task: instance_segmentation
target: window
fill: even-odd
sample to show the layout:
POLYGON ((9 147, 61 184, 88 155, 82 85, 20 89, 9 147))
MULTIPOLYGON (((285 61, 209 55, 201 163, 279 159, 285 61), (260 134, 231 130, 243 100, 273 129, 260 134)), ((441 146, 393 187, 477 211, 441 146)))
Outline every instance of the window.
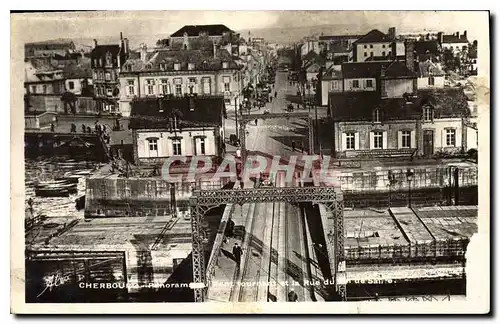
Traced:
POLYGON ((372 88, 373 86, 373 80, 366 80, 366 87, 368 88, 372 88))
POLYGON ((99 79, 102 80, 104 79, 104 76, 102 71, 99 71, 99 79))
POLYGON ((384 44, 382 44, 382 48, 385 48, 387 46, 384 44))
POLYGON ((173 141, 172 139, 173 151, 173 155, 180 155, 182 154, 181 147, 181 140, 179 139, 174 139, 173 141))
POLYGON ((346 150, 354 150, 355 148, 355 133, 346 133, 346 150))
POLYGON ((148 146, 150 151, 157 151, 158 149, 158 140, 156 138, 152 138, 147 140, 148 142, 148 146))
POLYGON ((194 70, 195 68, 195 64, 193 63, 189 63, 188 66, 188 70, 194 70))
POLYGON ((182 94, 182 85, 180 84, 176 84, 175 87, 175 93, 177 96, 181 96, 182 94))
POLYGON ((433 86, 434 84, 434 78, 433 76, 429 76, 428 81, 428 85, 429 85, 433 86))
POLYGON ((370 57, 373 57, 374 56, 374 52, 370 52, 370 57))
POLYGON ((364 45, 365 50, 367 47, 367 45, 364 45))
POLYGON ((402 131, 402 137, 401 142, 402 148, 410 148, 411 146, 411 131, 402 131))
POLYGON ((446 129, 446 146, 452 146, 454 147, 456 143, 456 138, 455 129, 446 129))
POLYGON ((35 94, 36 94, 36 86, 31 86, 32 93, 35 94))
POLYGON ((373 137, 374 141, 373 146, 374 149, 382 149, 383 147, 383 132, 378 132, 378 131, 373 133, 373 137))
POLYGON ((196 82, 196 78, 189 78, 189 83, 188 88, 189 86, 189 92, 190 94, 194 94, 196 92, 195 89, 196 82))
POLYGON ((230 77, 224 77, 223 79, 224 87, 224 91, 230 92, 229 91, 231 90, 230 83, 230 77))
POLYGON ((160 66, 160 70, 166 70, 166 63, 160 63, 159 68, 160 66))
POLYGON ((428 107, 427 107, 425 108, 424 109, 424 115, 423 117, 424 121, 432 121, 433 119, 433 109, 428 107))
POLYGON ((178 71, 179 69, 180 71, 180 63, 175 63, 174 66, 174 70, 178 71))
POLYGON ((359 88, 359 80, 353 80, 352 86, 354 87, 352 88, 359 88))
POLYGON ((200 138, 200 153, 204 155, 205 153, 205 138, 200 138))
POLYGON ((74 89, 74 82, 73 81, 69 81, 68 84, 69 89, 72 90, 74 89))
POLYGON ((383 57, 385 57, 385 51, 383 51, 382 54, 383 57))
POLYGON ((163 79, 162 78, 161 83, 162 94, 168 94, 169 92, 169 84, 167 79, 163 79))
POLYGON ((370 48, 373 48, 373 44, 370 44, 370 48))
POLYGON ((98 79, 98 75, 96 71, 94 71, 93 74, 93 78, 94 80, 98 79))
POLYGON ((134 80, 130 80, 129 79, 127 88, 128 94, 128 95, 132 96, 136 93, 135 92, 134 80))
POLYGON ((105 79, 106 81, 110 81, 111 80, 111 76, 110 72, 106 72, 105 75, 105 79))
POLYGON ((203 93, 204 94, 211 94, 211 79, 207 77, 206 77, 202 79, 203 93))
POLYGON ((367 57, 367 52, 364 52, 364 57, 367 57))
POLYGON ((47 93, 47 87, 48 86, 44 85, 42 87, 42 93, 45 93, 43 94, 47 93))
POLYGON ((379 110, 378 108, 373 111, 373 122, 378 123, 382 122, 381 121, 380 114, 380 108, 379 110))
POLYGON ((107 96, 112 96, 112 91, 111 87, 106 87, 106 90, 107 96))
POLYGON ((222 65, 223 70, 224 69, 228 69, 229 67, 229 63, 227 62, 223 62, 222 65))
POLYGON ((391 55, 391 51, 388 51, 387 56, 390 56, 391 55))
POLYGON ((149 79, 145 81, 147 82, 147 94, 149 95, 153 95, 154 93, 154 81, 153 79, 149 79))

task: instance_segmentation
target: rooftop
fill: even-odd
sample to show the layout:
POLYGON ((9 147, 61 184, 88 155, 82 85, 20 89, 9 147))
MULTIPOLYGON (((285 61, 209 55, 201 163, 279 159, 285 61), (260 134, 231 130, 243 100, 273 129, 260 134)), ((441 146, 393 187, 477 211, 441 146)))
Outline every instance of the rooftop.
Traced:
POLYGON ((468 40, 466 36, 462 35, 457 36, 456 34, 451 34, 453 35, 443 35, 443 43, 468 43, 468 40))
POLYGON ((354 39, 358 39, 364 36, 362 35, 325 35, 323 36, 319 36, 319 40, 321 41, 336 40, 341 40, 354 39))
POLYGON ((386 42, 390 42, 391 40, 388 35, 382 32, 377 29, 374 29, 369 32, 360 38, 355 42, 356 44, 369 43, 386 42))
POLYGON ((66 39, 56 39, 52 40, 48 40, 44 41, 34 42, 25 43, 25 46, 39 46, 43 45, 47 46, 66 47, 74 47, 74 44, 72 40, 66 39))
POLYGON ((129 124, 131 128, 140 129, 168 128, 168 121, 176 116, 179 127, 207 127, 222 126, 222 120, 225 110, 224 97, 208 96, 206 97, 183 97, 161 98, 145 98, 137 99, 132 102, 132 106, 129 124))
POLYGON ((234 32, 226 26, 222 24, 215 24, 213 25, 186 25, 177 31, 170 35, 170 37, 183 37, 186 32, 189 37, 199 36, 201 32, 202 33, 206 33, 210 36, 221 36, 225 33, 230 32, 234 32))
POLYGON ((97 45, 91 52, 91 58, 104 56, 107 52, 110 52, 113 57, 114 55, 114 57, 118 55, 120 51, 120 45, 97 45))
POLYGON ((71 62, 64 65, 63 72, 65 78, 70 79, 75 79, 92 78, 92 74, 91 65, 90 59, 85 59, 78 62, 79 63, 73 62, 71 62))
POLYGON ((421 107, 425 105, 430 105, 435 109, 434 116, 436 118, 447 118, 468 116, 471 113, 468 107, 467 98, 462 88, 458 87, 458 88, 428 89, 421 89, 416 92, 418 97, 415 103, 417 106, 421 107))

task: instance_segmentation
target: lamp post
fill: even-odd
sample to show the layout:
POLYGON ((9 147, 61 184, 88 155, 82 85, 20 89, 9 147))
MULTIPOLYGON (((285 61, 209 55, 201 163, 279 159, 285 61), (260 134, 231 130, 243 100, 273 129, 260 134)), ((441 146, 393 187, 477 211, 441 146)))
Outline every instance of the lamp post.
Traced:
POLYGON ((410 209, 411 207, 411 182, 413 179, 414 174, 414 170, 412 169, 407 169, 407 173, 406 173, 408 184, 408 205, 410 209))
POLYGON ((396 177, 395 179, 395 174, 393 174, 391 170, 389 170, 388 175, 389 185, 388 183, 389 189, 389 208, 391 207, 392 199, 392 188, 397 182, 396 177))

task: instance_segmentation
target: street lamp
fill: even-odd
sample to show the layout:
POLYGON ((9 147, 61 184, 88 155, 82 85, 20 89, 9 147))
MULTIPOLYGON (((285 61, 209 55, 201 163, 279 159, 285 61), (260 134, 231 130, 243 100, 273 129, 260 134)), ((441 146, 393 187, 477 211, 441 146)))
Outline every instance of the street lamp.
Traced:
POLYGON ((389 189, 389 208, 391 207, 392 199, 392 188, 397 182, 395 175, 396 174, 393 174, 391 170, 388 171, 388 175, 389 185, 388 183, 389 189))
POLYGON ((406 173, 408 184, 408 205, 410 209, 411 207, 411 182, 413 179, 414 174, 414 170, 412 169, 407 169, 407 173, 406 173))

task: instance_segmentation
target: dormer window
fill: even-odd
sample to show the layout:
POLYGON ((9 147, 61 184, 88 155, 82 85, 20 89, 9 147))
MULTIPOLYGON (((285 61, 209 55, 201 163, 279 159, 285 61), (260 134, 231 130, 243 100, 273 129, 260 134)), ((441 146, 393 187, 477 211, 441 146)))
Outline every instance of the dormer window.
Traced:
POLYGON ((146 67, 146 69, 150 70, 151 68, 152 70, 152 64, 147 64, 146 67))
POLYGON ((433 121, 434 115, 434 111, 432 107, 426 106, 428 107, 424 107, 423 112, 423 120, 428 122, 433 121))
POLYGON ((193 63, 188 63, 188 70, 194 70, 195 68, 195 64, 193 63))
POLYGON ((168 68, 165 67, 167 67, 166 63, 161 63, 159 64, 160 70, 164 71, 168 68))
POLYGON ((175 63, 174 66, 174 70, 179 71, 180 69, 181 64, 179 63, 175 63))
POLYGON ((204 69, 208 69, 208 62, 207 61, 203 61, 203 67, 204 69))
POLYGON ((379 108, 375 108, 373 111, 373 122, 376 123, 380 123, 381 121, 381 115, 380 110, 379 108))
POLYGON ((223 70, 224 69, 228 69, 229 67, 229 63, 227 62, 223 62, 222 65, 223 70))

